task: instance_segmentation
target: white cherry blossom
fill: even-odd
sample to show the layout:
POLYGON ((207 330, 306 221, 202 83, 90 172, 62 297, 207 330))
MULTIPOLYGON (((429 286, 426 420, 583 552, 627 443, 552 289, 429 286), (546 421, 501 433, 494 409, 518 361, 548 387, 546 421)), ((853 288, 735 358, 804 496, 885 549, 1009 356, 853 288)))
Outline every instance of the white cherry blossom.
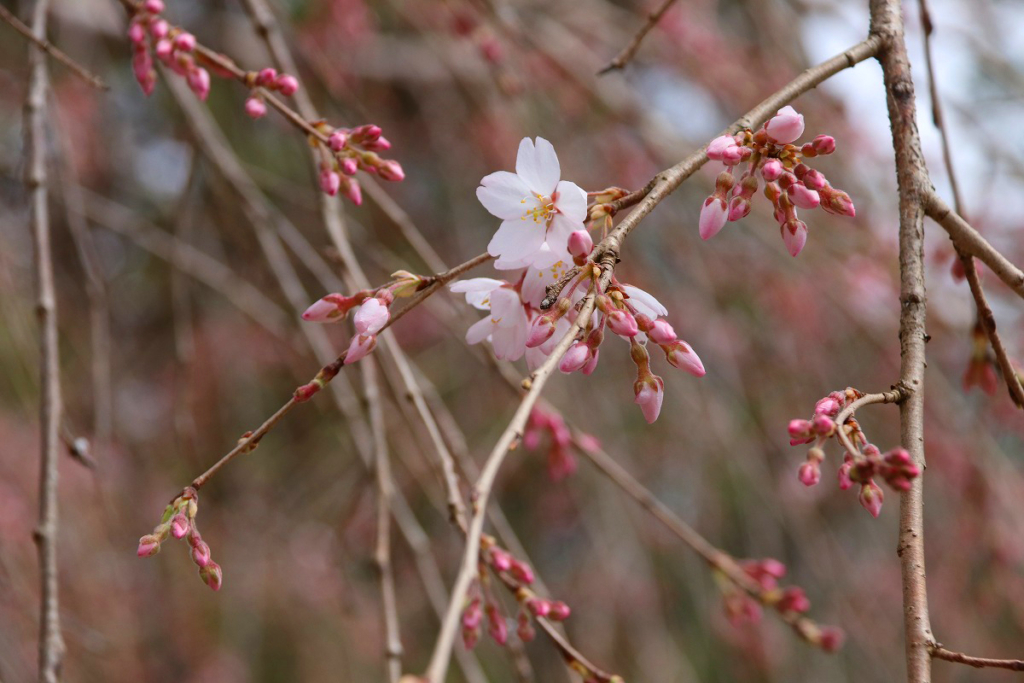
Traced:
POLYGON ((558 259, 555 255, 566 251, 568 240, 572 232, 582 229, 587 212, 587 194, 574 183, 562 180, 558 158, 550 142, 538 137, 535 142, 527 137, 521 141, 516 162, 516 173, 501 171, 486 176, 477 190, 478 199, 491 214, 503 220, 501 226, 488 245, 488 252, 498 258, 498 269, 512 269, 537 264, 545 268, 558 259))
POLYGON ((524 354, 529 322, 525 309, 518 293, 504 281, 487 278, 476 278, 455 283, 449 287, 452 292, 466 294, 467 302, 481 310, 487 310, 491 313, 468 328, 466 335, 467 344, 475 344, 490 339, 496 358, 512 361, 518 360, 524 354))

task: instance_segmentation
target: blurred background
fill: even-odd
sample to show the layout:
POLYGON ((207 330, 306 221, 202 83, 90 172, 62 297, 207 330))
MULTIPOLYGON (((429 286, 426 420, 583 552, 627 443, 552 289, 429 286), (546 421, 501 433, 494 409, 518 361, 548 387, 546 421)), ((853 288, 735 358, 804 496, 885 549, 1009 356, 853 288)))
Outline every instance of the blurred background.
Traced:
MULTIPOLYGON (((207 107, 163 78, 148 100, 133 79, 123 10, 110 0, 53 2, 51 39, 110 83, 109 92, 94 90, 54 62, 49 134, 65 436, 88 438, 95 470, 61 459, 60 593, 68 681, 383 681, 383 622, 373 553, 376 518, 372 480, 359 455, 367 440, 363 410, 359 372, 348 372, 203 488, 198 522, 224 572, 224 589, 214 594, 197 577, 183 544, 169 542, 157 558, 137 559, 134 549, 173 495, 273 411, 348 343, 349 323, 321 328, 300 321, 298 312, 340 283, 343 268, 320 216, 315 175, 303 137, 274 114, 253 122, 243 113, 244 87, 215 78, 207 107), (270 228, 255 226, 199 131, 208 118, 269 208, 270 228)), ((902 616, 896 542, 898 497, 890 490, 877 521, 834 484, 840 456, 831 444, 821 484, 808 490, 795 479, 805 448, 789 446, 786 425, 833 389, 886 390, 897 380, 899 363, 895 177, 880 68, 872 60, 839 74, 793 103, 806 118, 806 135, 835 135, 839 150, 814 165, 855 200, 855 220, 804 211, 811 232, 804 252, 791 259, 761 196, 752 213, 705 244, 697 235, 697 216, 718 171, 708 165, 659 207, 626 242, 617 276, 658 296, 709 372, 699 380, 654 361, 667 386, 662 418, 649 427, 633 402, 634 371, 625 345, 609 339, 594 376, 556 376, 545 396, 715 545, 740 558, 777 557, 812 600, 811 617, 846 630, 847 645, 833 656, 802 643, 770 613, 753 626, 729 623, 715 582, 702 562, 581 457, 575 475, 553 482, 542 448, 514 450, 499 476, 495 497, 552 595, 572 605, 568 635, 596 663, 630 681, 894 681, 904 676, 902 616)), ((360 263, 376 284, 396 269, 433 273, 438 261, 413 245, 416 231, 449 266, 483 252, 497 225, 473 194, 482 176, 513 167, 520 138, 540 135, 555 143, 564 177, 588 189, 639 188, 807 67, 850 47, 868 34, 867 3, 811 0, 678 0, 623 72, 594 76, 638 31, 654 3, 629 0, 281 0, 274 5, 306 88, 327 120, 338 125, 379 124, 408 176, 344 208, 360 263)), ((942 644, 979 656, 1020 657, 1024 651, 1024 423, 999 382, 994 396, 962 385, 975 353, 973 304, 967 286, 952 276, 954 254, 945 233, 929 223, 926 543, 933 630, 942 644)), ((24 173, 22 113, 28 75, 25 40, 0 26, 0 681, 34 679, 39 587, 34 544, 38 467, 38 347, 24 173)), ((937 74, 967 217, 1015 263, 1024 261, 1019 231, 1024 202, 1019 125, 1024 84, 1024 6, 1010 1, 931 0, 937 74)), ((463 543, 447 518, 434 450, 386 356, 379 353, 395 482, 429 542, 394 531, 393 551, 406 672, 423 671, 439 624, 425 584, 450 589, 463 543)), ((515 410, 516 397, 488 364, 467 351, 462 335, 477 315, 459 298, 442 291, 394 327, 451 448, 480 464, 515 410)), ((166 16, 248 69, 271 61, 239 2, 169 0, 166 16)), ((928 96, 919 7, 911 0, 906 19, 927 162, 940 192, 952 202, 928 96)), ((991 276, 984 281, 1005 343, 1015 359, 1022 353, 1021 303, 991 276)), ((857 415, 868 435, 883 451, 898 445, 898 409, 875 405, 857 415)), ((574 681, 542 635, 524 648, 537 681, 574 681)), ((485 636, 473 654, 489 681, 517 681, 513 659, 485 636)), ((939 661, 935 681, 1010 681, 1012 673, 975 670, 939 661)), ((32 4, 3 2, 25 19, 32 4)), ((468 680, 454 663, 449 680, 468 680)))

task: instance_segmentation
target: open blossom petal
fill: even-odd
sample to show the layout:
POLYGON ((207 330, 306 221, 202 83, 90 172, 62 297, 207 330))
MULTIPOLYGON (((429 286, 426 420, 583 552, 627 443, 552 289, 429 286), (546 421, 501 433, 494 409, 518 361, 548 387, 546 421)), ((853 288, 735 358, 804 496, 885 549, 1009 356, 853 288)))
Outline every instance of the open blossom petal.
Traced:
POLYGON ((495 325, 502 327, 509 327, 520 323, 517 313, 522 313, 522 305, 518 295, 513 289, 503 288, 491 292, 491 317, 495 325))
MULTIPOLYGON (((550 228, 547 234, 547 242, 552 253, 567 253, 568 247, 568 240, 572 233, 583 228, 583 224, 579 222, 573 221, 563 214, 556 214, 552 219, 550 228)), ((535 264, 541 261, 535 260, 535 264)))
POLYGON ((553 193, 560 178, 560 165, 554 149, 551 143, 545 139, 538 137, 535 142, 526 137, 522 140, 519 147, 516 165, 516 173, 534 193, 546 196, 553 193))
POLYGON ((587 218, 587 199, 586 192, 572 181, 561 181, 557 183, 556 191, 558 195, 556 205, 560 213, 570 220, 582 224, 587 218))
POLYGON ((477 188, 477 196, 482 205, 493 215, 504 220, 518 219, 524 212, 524 198, 532 198, 533 194, 519 175, 505 171, 499 171, 482 178, 481 186, 477 188))
POLYGON ((467 330, 466 337, 466 342, 471 345, 479 343, 483 341, 489 337, 494 326, 489 317, 485 317, 475 323, 467 330))
POLYGON ((502 286, 505 282, 501 280, 489 278, 471 278, 473 279, 463 280, 452 284, 449 288, 453 293, 466 293, 466 302, 479 310, 490 310, 490 296, 492 291, 502 286))
POLYGON ((630 285, 622 285, 622 289, 629 298, 629 303, 636 309, 638 313, 645 315, 654 320, 668 315, 668 310, 651 294, 637 287, 630 285))
POLYGON ((513 220, 505 220, 488 245, 488 252, 494 256, 500 256, 503 261, 516 261, 526 259, 533 256, 545 242, 546 234, 546 225, 529 221, 513 220))

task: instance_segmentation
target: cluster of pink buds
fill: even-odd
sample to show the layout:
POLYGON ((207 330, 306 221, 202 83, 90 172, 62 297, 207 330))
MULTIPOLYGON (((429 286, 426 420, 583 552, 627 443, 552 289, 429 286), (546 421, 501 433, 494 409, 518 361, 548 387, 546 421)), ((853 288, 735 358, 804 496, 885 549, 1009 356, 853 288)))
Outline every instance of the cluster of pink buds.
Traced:
POLYGON ((188 487, 166 507, 160 524, 155 527, 152 533, 140 538, 137 553, 139 557, 148 557, 156 554, 160 551, 162 543, 170 536, 176 539, 186 538, 190 549, 190 557, 197 566, 200 577, 213 591, 220 590, 222 583, 222 571, 220 566, 212 560, 209 546, 203 541, 196 524, 196 517, 198 505, 198 493, 194 488, 188 487))
POLYGON ((406 175, 398 161, 382 159, 377 153, 389 150, 392 144, 383 136, 380 126, 369 124, 350 129, 334 128, 323 122, 317 122, 314 127, 327 138, 326 145, 319 137, 311 137, 310 141, 320 152, 320 187, 326 193, 332 196, 340 193, 356 205, 362 204, 362 194, 360 186, 354 177, 359 169, 388 181, 402 181, 406 175))
POLYGON ((165 8, 163 0, 144 0, 129 23, 128 35, 133 47, 133 68, 135 76, 146 95, 150 95, 155 88, 156 76, 150 50, 152 42, 152 52, 170 69, 185 79, 189 87, 200 99, 205 101, 210 91, 210 72, 196 63, 196 40, 193 35, 169 24, 161 15, 165 8))
MULTIPOLYGON (((311 322, 338 322, 345 319, 350 311, 355 310, 353 317, 355 332, 344 359, 345 366, 366 357, 376 347, 378 333, 389 323, 391 317, 390 308, 396 297, 410 297, 429 283, 430 279, 404 271, 398 271, 392 275, 393 281, 375 290, 361 290, 350 296, 334 293, 328 294, 311 305, 302 315, 303 320, 311 322)), ((324 378, 319 375, 314 381, 297 389, 295 396, 300 401, 308 400, 334 376, 324 378)))
POLYGON ((851 402, 861 397, 862 393, 851 387, 843 391, 833 392, 817 402, 811 420, 796 419, 789 422, 790 445, 811 444, 806 460, 799 469, 798 479, 807 486, 818 484, 821 476, 820 465, 825 456, 823 445, 830 437, 839 440, 840 429, 852 448, 846 446, 843 466, 839 467, 838 482, 840 490, 847 490, 856 483, 860 486, 860 504, 875 517, 879 515, 885 495, 873 478, 879 475, 893 490, 906 491, 921 471, 904 448, 896 447, 883 455, 878 447, 870 443, 854 416, 847 417, 842 425, 835 423, 839 413, 851 402))
MULTIPOLYGON (((990 397, 997 393, 999 380, 996 372, 992 355, 989 350, 988 339, 979 320, 972 333, 972 348, 971 357, 962 379, 964 391, 969 391, 971 387, 977 386, 990 397)), ((960 259, 956 259, 955 263, 960 263, 960 259)))
POLYGON ((550 445, 547 458, 548 474, 553 481, 559 481, 573 474, 576 470, 577 464, 571 450, 573 446, 593 452, 601 447, 599 441, 591 435, 585 434, 574 440, 570 430, 558 413, 545 411, 541 408, 535 408, 531 413, 523 438, 523 443, 527 449, 534 450, 539 447, 545 433, 550 434, 550 445))
POLYGON ((258 72, 249 72, 246 76, 246 82, 250 88, 250 94, 245 103, 245 111, 252 119, 258 119, 265 115, 267 111, 264 95, 264 91, 276 91, 285 96, 292 96, 299 90, 298 80, 293 76, 285 73, 280 74, 273 68, 267 67, 258 72))
POLYGON ((532 569, 498 546, 492 537, 485 535, 481 538, 481 558, 479 575, 468 595, 462 617, 462 637, 466 647, 471 650, 479 640, 485 615, 489 634, 498 645, 506 645, 508 637, 508 621, 500 605, 491 592, 490 570, 508 587, 514 591, 519 606, 516 618, 518 636, 522 642, 532 641, 536 635, 531 618, 544 618, 554 621, 562 621, 570 617, 571 609, 563 602, 539 598, 529 587, 536 580, 532 569))
POLYGON ((821 208, 834 215, 855 216, 855 208, 848 194, 831 186, 823 174, 809 167, 804 160, 833 152, 836 146, 834 137, 822 134, 801 146, 793 144, 804 132, 804 118, 790 106, 785 106, 756 133, 748 129, 734 135, 719 136, 707 146, 708 158, 725 163, 726 169, 717 176, 715 192, 704 201, 699 220, 699 233, 706 240, 718 233, 727 221, 740 220, 750 212, 752 198, 759 185, 758 174, 766 182, 764 193, 772 203, 775 216, 788 251, 795 257, 802 249, 807 239, 807 225, 797 216, 797 209, 821 208), (745 166, 737 180, 733 171, 741 165, 745 166))
MULTIPOLYGON (((670 324, 660 317, 667 315, 667 310, 652 296, 639 288, 613 280, 606 292, 596 295, 596 311, 579 337, 569 348, 558 364, 560 371, 566 374, 579 371, 588 376, 597 368, 600 349, 605 337, 605 329, 629 342, 631 349, 631 356, 638 369, 637 379, 634 385, 635 403, 639 405, 647 423, 653 423, 659 416, 664 396, 664 382, 661 378, 651 373, 647 346, 649 342, 661 347, 671 365, 700 378, 706 373, 701 360, 687 343, 679 339, 670 324)), ((535 347, 546 343, 554 334, 559 320, 573 309, 572 295, 575 286, 587 278, 586 269, 583 275, 572 283, 547 312, 533 319, 525 346, 535 347)))
MULTIPOLYGON (((722 592, 725 610, 729 620, 735 624, 747 622, 754 623, 760 620, 763 606, 772 608, 786 619, 802 615, 809 611, 811 604, 803 589, 797 586, 779 587, 779 581, 787 572, 785 565, 777 560, 767 558, 759 560, 747 560, 739 563, 740 568, 759 585, 760 591, 756 598, 737 585, 722 571, 715 571, 715 578, 722 592)), ((844 639, 843 631, 835 627, 820 627, 805 621, 799 624, 798 631, 803 638, 829 652, 838 650, 844 639)))

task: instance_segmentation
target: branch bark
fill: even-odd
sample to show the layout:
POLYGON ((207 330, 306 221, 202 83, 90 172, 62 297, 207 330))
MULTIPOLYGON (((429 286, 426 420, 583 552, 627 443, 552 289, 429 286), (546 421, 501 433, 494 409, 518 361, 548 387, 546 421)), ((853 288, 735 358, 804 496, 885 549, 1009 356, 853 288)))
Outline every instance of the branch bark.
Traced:
POLYGON ((49 82, 45 50, 37 42, 45 39, 49 0, 38 0, 33 11, 32 32, 36 39, 29 47, 30 79, 25 109, 26 152, 28 157, 26 182, 30 200, 30 223, 33 237, 38 298, 37 309, 40 325, 41 403, 40 408, 41 440, 38 526, 34 534, 39 556, 41 581, 39 648, 39 680, 44 683, 59 682, 65 647, 61 632, 59 609, 57 548, 59 515, 58 510, 58 486, 62 401, 60 387, 56 295, 54 279, 48 206, 48 188, 46 158, 46 107, 49 82))
POLYGON ((926 298, 924 274, 924 204, 932 188, 924 160, 917 127, 915 94, 904 37, 901 7, 899 0, 871 0, 871 34, 884 40, 878 56, 883 72, 894 148, 899 197, 899 246, 901 315, 900 320, 901 362, 900 383, 910 394, 900 405, 902 442, 923 474, 913 480, 910 490, 901 495, 898 553, 901 562, 907 678, 910 683, 928 683, 931 679, 929 645, 933 640, 929 617, 925 568, 923 516, 923 492, 925 461, 923 426, 926 328, 926 298))

